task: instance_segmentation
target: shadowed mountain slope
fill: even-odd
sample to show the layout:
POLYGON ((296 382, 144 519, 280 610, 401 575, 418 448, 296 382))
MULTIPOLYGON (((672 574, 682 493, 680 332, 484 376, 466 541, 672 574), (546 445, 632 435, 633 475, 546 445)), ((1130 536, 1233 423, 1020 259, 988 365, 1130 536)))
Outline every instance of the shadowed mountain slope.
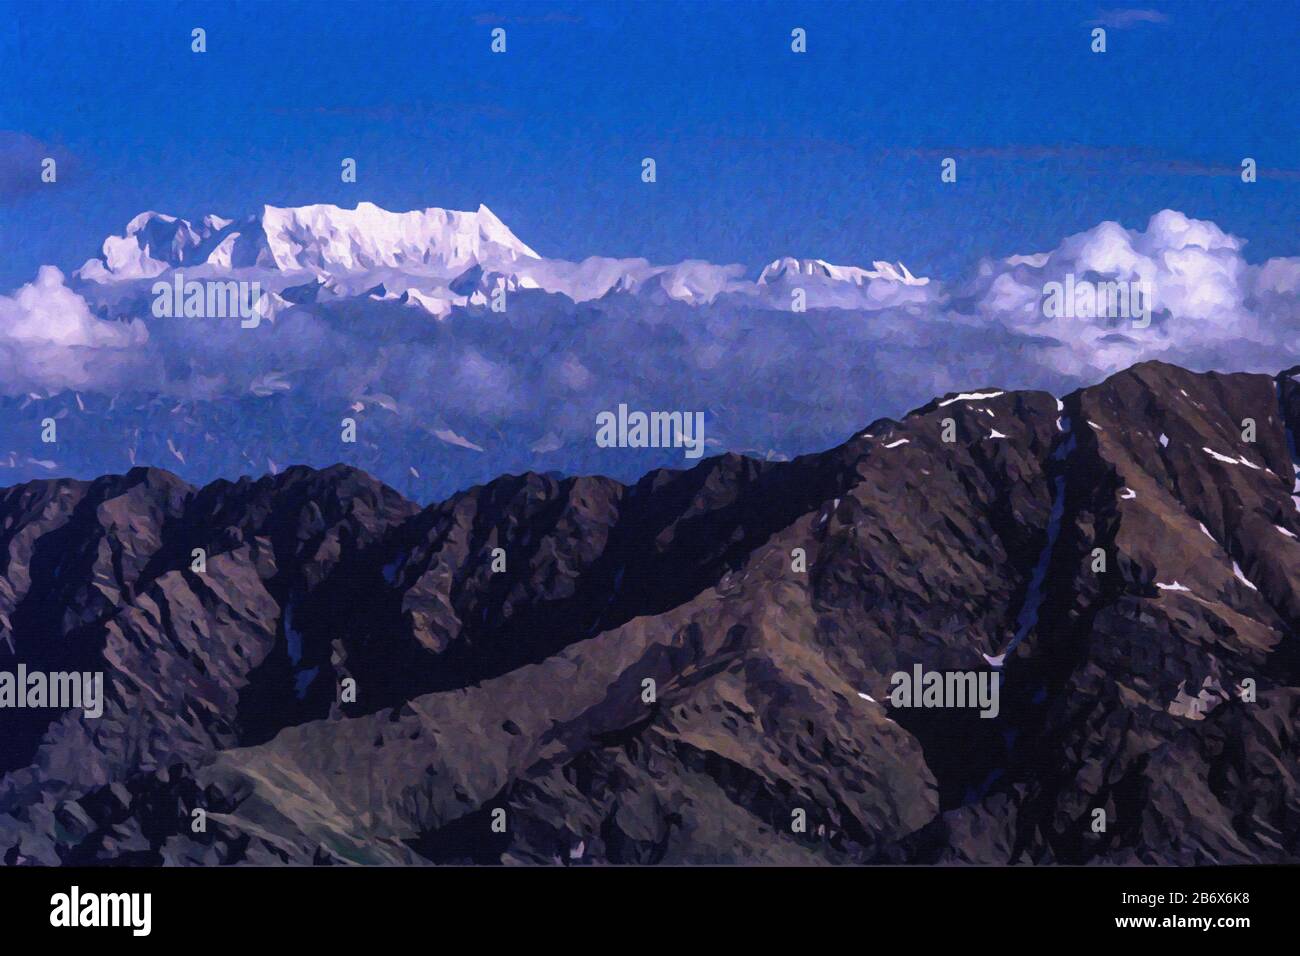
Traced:
POLYGON ((158 469, 86 481, 38 481, 0 491, 0 669, 104 671, 105 713, 0 708, 0 856, 8 863, 714 863, 718 862, 1233 863, 1300 859, 1300 755, 1290 727, 1300 694, 1300 526, 1293 431, 1300 419, 1300 395, 1290 375, 1200 374, 1149 362, 1064 397, 984 388, 935 400, 897 421, 879 420, 835 449, 783 463, 723 455, 687 471, 655 471, 629 487, 601 477, 506 476, 422 509, 361 472, 340 466, 195 488, 158 469), (925 670, 995 672, 1001 684, 997 717, 958 707, 905 709, 890 701, 892 674, 925 670))

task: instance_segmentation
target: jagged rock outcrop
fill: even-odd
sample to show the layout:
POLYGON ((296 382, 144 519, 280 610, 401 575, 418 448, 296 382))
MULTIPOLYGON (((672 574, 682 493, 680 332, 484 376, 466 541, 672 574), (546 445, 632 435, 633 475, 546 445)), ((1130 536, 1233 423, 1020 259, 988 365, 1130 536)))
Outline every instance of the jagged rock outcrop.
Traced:
POLYGON ((869 863, 873 862, 1120 863, 1294 862, 1300 855, 1300 755, 1291 728, 1300 695, 1300 507, 1293 498, 1300 391, 1290 375, 1202 374, 1148 362, 1066 397, 983 388, 934 400, 899 421, 879 420, 833 450, 781 463, 723 455, 687 471, 655 471, 632 486, 596 477, 507 476, 422 509, 360 472, 339 466, 194 488, 157 469, 85 481, 38 481, 0 492, 0 668, 103 670, 105 714, 0 709, 0 856, 6 863, 869 863), (891 676, 919 664, 931 670, 998 672, 1001 708, 993 720, 963 708, 903 709, 890 702, 891 676), (342 682, 355 681, 357 700, 340 700, 342 682), (206 554, 206 570, 191 570, 194 548, 206 554))

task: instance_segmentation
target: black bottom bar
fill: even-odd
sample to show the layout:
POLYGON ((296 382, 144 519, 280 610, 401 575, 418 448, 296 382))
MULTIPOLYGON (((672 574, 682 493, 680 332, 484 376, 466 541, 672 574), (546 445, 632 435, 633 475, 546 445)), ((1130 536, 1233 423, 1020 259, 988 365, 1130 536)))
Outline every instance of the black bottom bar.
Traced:
POLYGON ((862 946, 926 944, 950 938, 973 942, 995 939, 1185 938, 1195 935, 1228 943, 1247 931, 1288 927, 1294 918, 1295 867, 1204 868, 592 868, 506 869, 498 868, 344 869, 331 868, 89 869, 0 868, 0 919, 12 940, 32 933, 171 942, 252 943, 281 938, 295 943, 396 940, 394 933, 412 932, 432 945, 454 945, 454 939, 569 939, 584 949, 601 940, 683 941, 695 926, 731 940, 773 940, 772 932, 787 929, 859 940, 862 946), (99 894, 149 894, 148 937, 135 937, 145 912, 99 894), (52 926, 52 918, 71 924, 75 885, 78 922, 117 919, 118 927, 52 926))

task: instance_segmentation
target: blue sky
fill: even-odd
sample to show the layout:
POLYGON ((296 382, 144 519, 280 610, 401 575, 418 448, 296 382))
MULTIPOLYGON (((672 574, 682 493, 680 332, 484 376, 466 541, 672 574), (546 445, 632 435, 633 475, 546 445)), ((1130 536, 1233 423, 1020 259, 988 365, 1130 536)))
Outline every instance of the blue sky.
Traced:
POLYGON ((841 264, 900 258, 917 274, 952 275, 980 257, 1053 248, 1061 237, 1112 218, 1136 227, 1161 208, 1175 208, 1249 239, 1248 260, 1294 254, 1300 178, 1295 92, 1300 86, 1300 3, 1137 3, 1156 18, 1117 14, 1118 3, 514 4, 0 3, 0 264, 0 290, 28 281, 42 262, 74 269, 140 210, 240 216, 261 206, 369 200, 391 209, 488 205, 526 242, 547 256, 640 255, 659 262, 696 258, 758 266, 780 255, 818 256, 841 264), (30 150, 61 158, 59 183, 39 185, 30 150), (1107 54, 1089 52, 1089 31, 1094 20, 1110 22, 1107 54), (1260 162, 1260 182, 1244 187, 1235 171, 1243 155, 1260 162), (941 184, 938 163, 945 154, 958 158, 958 184, 941 184), (492 55, 488 33, 497 24, 508 29, 508 53, 492 55), (358 159, 359 183, 341 183, 338 162, 347 155, 358 159), (808 54, 790 52, 790 29, 808 30, 808 54), (207 29, 208 53, 190 53, 190 29, 207 29), (643 156, 657 159, 658 183, 639 181, 643 156))

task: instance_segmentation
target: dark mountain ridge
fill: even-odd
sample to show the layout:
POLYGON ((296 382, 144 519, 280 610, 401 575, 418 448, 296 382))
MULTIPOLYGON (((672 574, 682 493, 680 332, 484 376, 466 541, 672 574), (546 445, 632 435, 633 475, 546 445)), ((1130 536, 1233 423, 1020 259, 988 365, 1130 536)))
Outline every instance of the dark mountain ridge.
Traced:
POLYGON ((879 420, 834 449, 781 463, 721 455, 686 471, 657 470, 630 486, 603 477, 506 476, 422 509, 362 472, 342 466, 194 487, 157 468, 87 481, 43 480, 0 490, 0 669, 103 671, 104 715, 94 720, 75 710, 0 709, 0 857, 8 863, 110 863, 751 862, 1196 863, 1293 862, 1300 858, 1300 756, 1291 727, 1300 691, 1300 525, 1294 443, 1300 400, 1292 375, 1200 374, 1152 361, 1065 396, 987 388, 931 401, 898 421, 879 420), (992 720, 964 708, 901 709, 890 702, 891 674, 924 669, 1000 673, 1000 709, 992 720))

